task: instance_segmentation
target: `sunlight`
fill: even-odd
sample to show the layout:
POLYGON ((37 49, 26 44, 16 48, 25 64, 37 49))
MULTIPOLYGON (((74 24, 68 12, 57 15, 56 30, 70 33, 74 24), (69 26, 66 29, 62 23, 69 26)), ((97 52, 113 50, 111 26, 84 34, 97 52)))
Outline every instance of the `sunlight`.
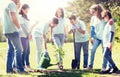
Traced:
POLYGON ((60 7, 64 8, 67 4, 68 1, 71 1, 69 0, 30 0, 32 1, 28 0, 21 0, 22 5, 24 3, 28 3, 30 6, 30 10, 29 15, 30 19, 32 19, 34 21, 38 21, 43 22, 50 19, 52 17, 53 17, 57 8, 60 7))

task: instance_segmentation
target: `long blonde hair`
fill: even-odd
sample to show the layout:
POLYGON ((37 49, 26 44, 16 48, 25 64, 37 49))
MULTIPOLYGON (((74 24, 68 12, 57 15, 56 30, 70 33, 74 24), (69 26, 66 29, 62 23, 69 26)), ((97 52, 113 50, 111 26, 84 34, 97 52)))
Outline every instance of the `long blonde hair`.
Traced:
POLYGON ((102 19, 101 12, 105 9, 99 4, 95 4, 97 5, 93 5, 89 8, 95 11, 96 13, 97 11, 97 16, 101 21, 102 19))

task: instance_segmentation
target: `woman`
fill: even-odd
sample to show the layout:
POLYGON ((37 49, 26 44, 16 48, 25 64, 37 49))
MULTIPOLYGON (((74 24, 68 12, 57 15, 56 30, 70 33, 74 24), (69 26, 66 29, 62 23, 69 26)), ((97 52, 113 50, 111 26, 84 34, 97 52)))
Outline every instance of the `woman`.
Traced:
MULTIPOLYGON (((91 38, 90 42, 91 42, 93 47, 92 47, 91 51, 90 60, 88 68, 88 70, 91 70, 93 67, 94 62, 94 58, 96 50, 101 43, 102 46, 102 38, 104 27, 106 23, 105 22, 102 18, 101 13, 104 9, 98 4, 99 5, 92 5, 90 8, 90 12, 91 12, 93 16, 92 16, 90 24, 91 28, 91 38)), ((103 71, 106 67, 107 62, 105 61, 107 60, 103 59, 102 69, 103 71)), ((102 52, 103 50, 103 45, 102 47, 102 52)))
MULTIPOLYGON (((54 41, 54 43, 58 48, 62 49, 65 39, 65 35, 66 37, 65 32, 65 25, 64 12, 62 8, 58 8, 55 14, 56 18, 57 17, 59 21, 58 27, 57 25, 54 29, 51 30, 51 36, 50 40, 51 42, 54 41), (53 35, 53 40, 52 38, 53 35)), ((59 68, 63 68, 62 63, 62 59, 59 53, 58 54, 58 66, 59 68)))
POLYGON ((29 10, 29 5, 27 4, 26 4, 22 5, 22 6, 19 13, 20 15, 20 24, 22 29, 22 33, 21 31, 20 34, 23 50, 22 59, 22 61, 24 68, 25 71, 31 71, 32 69, 30 67, 29 57, 30 51, 29 36, 29 29, 30 25, 29 24, 29 20, 27 15, 29 10))
POLYGON ((112 54, 112 48, 114 39, 112 38, 114 38, 115 30, 115 25, 113 21, 111 13, 107 10, 105 11, 103 11, 102 14, 103 19, 108 23, 105 25, 105 26, 103 34, 103 41, 104 53, 104 57, 109 63, 112 67, 113 68, 107 68, 109 69, 102 72, 103 73, 110 73, 111 69, 112 71, 112 73, 116 73, 118 70, 118 69, 113 60, 111 56, 112 54))

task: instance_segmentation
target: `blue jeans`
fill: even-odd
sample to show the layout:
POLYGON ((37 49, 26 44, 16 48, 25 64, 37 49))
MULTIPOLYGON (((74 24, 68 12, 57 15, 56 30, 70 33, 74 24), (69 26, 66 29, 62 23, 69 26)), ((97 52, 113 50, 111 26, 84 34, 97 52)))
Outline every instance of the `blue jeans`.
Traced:
POLYGON ((112 54, 110 49, 107 47, 105 47, 104 50, 104 58, 109 62, 110 66, 109 65, 110 69, 112 65, 112 68, 115 68, 116 66, 111 56, 113 56, 110 54, 112 54))
POLYGON ((22 61, 24 67, 26 66, 24 65, 29 66, 30 66, 29 58, 30 50, 29 39, 27 38, 21 37, 22 46, 23 48, 22 61))
MULTIPOLYGON (((55 44, 58 48, 62 48, 63 44, 64 44, 65 36, 64 34, 54 34, 53 36, 54 40, 53 38, 55 44)), ((57 58, 59 63, 62 63, 62 59, 59 53, 57 53, 57 58)))
POLYGON ((16 62, 16 65, 17 67, 16 68, 20 71, 21 71, 21 72, 24 71, 24 69, 22 64, 22 44, 21 44, 21 41, 19 36, 19 33, 18 32, 10 33, 9 34, 5 34, 6 37, 8 41, 7 63, 6 64, 7 64, 7 68, 6 68, 6 71, 7 73, 12 72, 14 67, 13 67, 14 60, 16 60, 15 62, 16 62), (14 58, 14 57, 16 57, 14 58), (14 48, 14 49, 13 48, 14 48), (14 56, 15 55, 15 56, 14 56))
POLYGON ((75 58, 78 62, 78 65, 80 65, 80 60, 81 48, 83 47, 84 60, 83 64, 84 62, 83 67, 84 68, 86 68, 88 64, 88 44, 89 42, 88 41, 86 42, 75 43, 75 47, 76 49, 75 54, 75 58))
MULTIPOLYGON (((96 39, 94 39, 93 47, 91 51, 90 60, 89 67, 92 68, 93 68, 94 61, 94 57, 96 52, 96 50, 101 43, 102 47, 102 51, 105 51, 103 49, 103 45, 102 40, 96 39)), ((107 62, 105 58, 103 58, 103 61, 102 68, 106 68, 107 64, 107 62)))

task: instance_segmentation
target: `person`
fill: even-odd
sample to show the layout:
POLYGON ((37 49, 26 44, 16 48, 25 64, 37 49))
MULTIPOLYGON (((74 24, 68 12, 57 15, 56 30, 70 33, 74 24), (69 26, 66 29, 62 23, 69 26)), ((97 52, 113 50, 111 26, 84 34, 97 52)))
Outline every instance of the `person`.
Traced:
POLYGON ((29 36, 30 32, 29 27, 30 29, 29 21, 31 20, 29 20, 27 15, 29 10, 29 5, 27 4, 23 4, 21 8, 19 13, 20 19, 20 24, 22 29, 22 33, 21 31, 20 34, 23 50, 22 59, 23 66, 25 71, 30 72, 28 71, 32 71, 31 67, 30 69, 30 64, 29 59, 30 49, 29 36))
POLYGON ((33 28, 32 33, 32 37, 36 47, 37 52, 36 50, 37 65, 37 66, 40 70, 41 67, 39 67, 40 59, 41 54, 42 50, 42 44, 44 41, 44 48, 46 53, 47 49, 46 40, 46 35, 49 29, 49 28, 53 28, 57 26, 58 22, 58 20, 55 16, 51 21, 48 22, 43 25, 39 24, 33 28))
POLYGON ((24 70, 22 63, 22 52, 23 50, 19 34, 20 30, 21 32, 22 30, 19 23, 18 18, 18 12, 17 14, 18 10, 17 3, 20 3, 20 0, 11 0, 11 1, 7 6, 5 9, 4 14, 4 32, 3 32, 5 35, 7 39, 8 45, 7 59, 6 68, 6 72, 9 73, 18 73, 16 72, 22 73, 26 73, 24 70), (16 62, 15 65, 18 71, 14 71, 14 62, 16 62), (15 60, 17 61, 14 61, 15 60))
MULTIPOLYGON (((55 14, 56 17, 58 18, 59 22, 58 26, 54 27, 56 28, 51 29, 51 35, 50 40, 51 42, 54 41, 54 43, 58 48, 62 49, 65 39, 66 34, 65 25, 64 12, 62 8, 58 8, 55 14)), ((63 65, 62 58, 63 57, 59 56, 60 54, 59 52, 57 56, 58 56, 58 66, 59 68, 63 68, 63 65)))
POLYGON ((84 62, 83 67, 85 69, 86 69, 88 64, 88 43, 89 43, 88 39, 89 41, 88 36, 88 32, 86 28, 85 23, 81 20, 77 20, 75 15, 71 15, 69 18, 70 22, 72 25, 72 29, 70 29, 69 34, 71 34, 75 28, 75 50, 77 50, 73 52, 75 52, 75 58, 77 61, 77 69, 79 69, 80 63, 80 59, 81 49, 83 46, 84 59, 83 64, 84 62))
MULTIPOLYGON (((88 66, 88 70, 91 70, 93 68, 94 62, 94 58, 96 50, 101 43, 102 47, 102 52, 103 50, 102 37, 105 24, 106 24, 104 20, 102 19, 101 12, 104 10, 101 5, 97 4, 96 5, 92 5, 90 8, 90 12, 91 12, 93 16, 92 16, 90 24, 91 28, 91 38, 90 42, 92 43, 92 47, 90 57, 89 65, 88 66)), ((102 70, 105 70, 106 69, 107 61, 103 58, 102 70)))
POLYGON ((111 56, 112 56, 112 50, 114 38, 115 32, 115 26, 114 21, 111 14, 108 10, 106 10, 101 13, 101 14, 103 18, 107 23, 104 28, 103 35, 103 41, 104 53, 104 57, 109 63, 112 67, 112 68, 108 68, 107 70, 101 72, 106 73, 110 73, 111 69, 112 70, 112 73, 116 73, 118 70, 118 69, 113 60, 111 56), (113 68, 113 71, 112 69, 113 68))

